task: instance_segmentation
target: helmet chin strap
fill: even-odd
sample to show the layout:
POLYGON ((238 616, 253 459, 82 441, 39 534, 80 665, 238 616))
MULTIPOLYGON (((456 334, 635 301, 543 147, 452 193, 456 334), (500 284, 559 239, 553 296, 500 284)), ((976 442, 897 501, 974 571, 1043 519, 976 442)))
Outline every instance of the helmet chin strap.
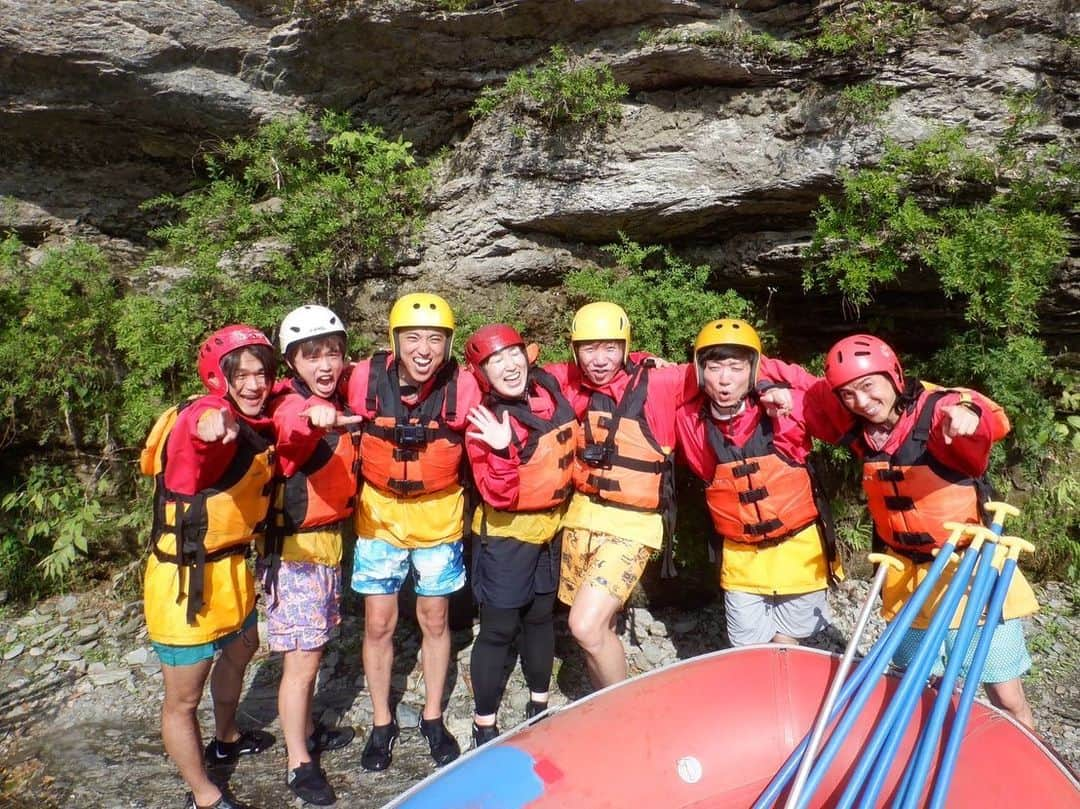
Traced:
POLYGON ((719 420, 728 420, 740 414, 745 408, 747 396, 744 394, 735 405, 726 407, 719 405, 714 401, 710 400, 710 414, 715 418, 719 420))

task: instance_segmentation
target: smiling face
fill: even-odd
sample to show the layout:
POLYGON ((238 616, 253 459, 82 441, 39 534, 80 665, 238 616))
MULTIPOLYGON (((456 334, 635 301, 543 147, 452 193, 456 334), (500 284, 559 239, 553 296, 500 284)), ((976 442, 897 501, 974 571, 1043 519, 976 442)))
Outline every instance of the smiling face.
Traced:
POLYGON ((228 394, 244 416, 256 417, 261 414, 270 390, 269 380, 263 361, 253 352, 247 349, 242 349, 227 356, 229 368, 227 368, 228 394), (235 365, 231 360, 236 355, 235 365))
POLYGON ((577 362, 586 379, 593 385, 599 387, 611 382, 623 366, 625 354, 625 349, 623 341, 596 340, 579 342, 574 345, 577 362))
POLYGON ((292 354, 288 362, 295 373, 307 386, 311 392, 325 399, 331 398, 334 394, 345 365, 344 342, 339 336, 328 336, 305 341, 292 354))
POLYGON ((863 376, 837 388, 836 393, 845 407, 857 417, 876 425, 893 426, 898 418, 895 409, 898 393, 889 378, 883 374, 874 373, 863 376))
POLYGON ((401 380, 407 384, 419 386, 431 379, 447 358, 449 346, 449 336, 446 330, 434 328, 399 329, 395 334, 396 342, 396 354, 401 380))
POLYGON ((507 399, 517 399, 523 396, 526 388, 528 369, 528 360, 524 346, 514 345, 497 351, 481 364, 481 370, 493 390, 500 396, 507 399))

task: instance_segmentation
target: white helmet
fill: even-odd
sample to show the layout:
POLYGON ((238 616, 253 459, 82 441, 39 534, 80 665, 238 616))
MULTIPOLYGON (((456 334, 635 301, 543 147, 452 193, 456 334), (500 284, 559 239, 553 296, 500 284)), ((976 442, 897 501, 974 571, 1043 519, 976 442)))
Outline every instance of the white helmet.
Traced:
POLYGON ((290 346, 312 338, 334 334, 346 335, 345 325, 335 313, 326 307, 318 305, 304 305, 293 310, 283 318, 279 331, 280 348, 283 355, 287 355, 290 346))

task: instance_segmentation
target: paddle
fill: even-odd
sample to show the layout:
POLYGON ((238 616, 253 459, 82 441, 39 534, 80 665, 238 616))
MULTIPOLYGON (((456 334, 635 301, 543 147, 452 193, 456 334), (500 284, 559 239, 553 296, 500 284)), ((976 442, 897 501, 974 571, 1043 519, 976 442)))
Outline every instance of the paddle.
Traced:
POLYGON ((884 584, 889 568, 892 567, 899 572, 903 572, 903 564, 897 559, 884 554, 871 553, 867 559, 878 566, 867 597, 860 611, 851 637, 846 647, 839 667, 832 680, 829 690, 817 716, 801 759, 800 765, 786 802, 785 809, 793 809, 798 803, 822 739, 855 656, 859 642, 863 635, 876 599, 884 584))

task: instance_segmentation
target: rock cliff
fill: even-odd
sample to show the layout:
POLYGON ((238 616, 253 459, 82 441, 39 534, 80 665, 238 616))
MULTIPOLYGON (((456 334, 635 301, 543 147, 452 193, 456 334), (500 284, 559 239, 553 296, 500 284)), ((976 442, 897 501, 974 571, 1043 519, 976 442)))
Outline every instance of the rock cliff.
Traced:
MULTIPOLYGON (((838 300, 804 295, 799 278, 800 256, 812 227, 810 214, 820 195, 836 188, 839 171, 874 163, 886 137, 912 143, 942 124, 965 124, 977 141, 999 136, 1008 123, 1007 98, 1034 90, 1048 115, 1033 137, 1075 149, 1080 103, 1079 16, 1067 0, 936 0, 920 3, 927 22, 915 34, 837 57, 813 50, 752 47, 752 34, 783 44, 813 35, 839 2, 691 2, 684 0, 513 0, 471 3, 464 12, 449 12, 433 2, 299 2, 184 0, 8 0, 0 10, 0 195, 6 198, 2 221, 32 244, 77 234, 103 243, 133 261, 147 245, 148 220, 138 203, 164 191, 181 191, 192 184, 191 156, 201 143, 249 131, 261 121, 303 110, 340 109, 409 139, 425 154, 453 147, 439 175, 431 213, 416 252, 399 269, 407 276, 478 291, 506 281, 542 290, 623 232, 641 243, 667 243, 688 259, 713 265, 717 285, 733 286, 765 303, 786 327, 826 340, 844 326, 838 300), (514 127, 501 113, 474 122, 468 111, 482 88, 541 58, 554 43, 610 69, 629 89, 619 123, 591 133, 514 127), (874 121, 854 121, 838 113, 837 98, 843 87, 869 80, 896 89, 888 108, 874 121)), ((1080 332, 1080 264, 1075 257, 1064 267, 1042 312, 1044 335, 1062 343, 1080 332)), ((949 314, 895 297, 913 324, 949 314)), ((368 294, 386 293, 386 280, 357 280, 368 294)))

